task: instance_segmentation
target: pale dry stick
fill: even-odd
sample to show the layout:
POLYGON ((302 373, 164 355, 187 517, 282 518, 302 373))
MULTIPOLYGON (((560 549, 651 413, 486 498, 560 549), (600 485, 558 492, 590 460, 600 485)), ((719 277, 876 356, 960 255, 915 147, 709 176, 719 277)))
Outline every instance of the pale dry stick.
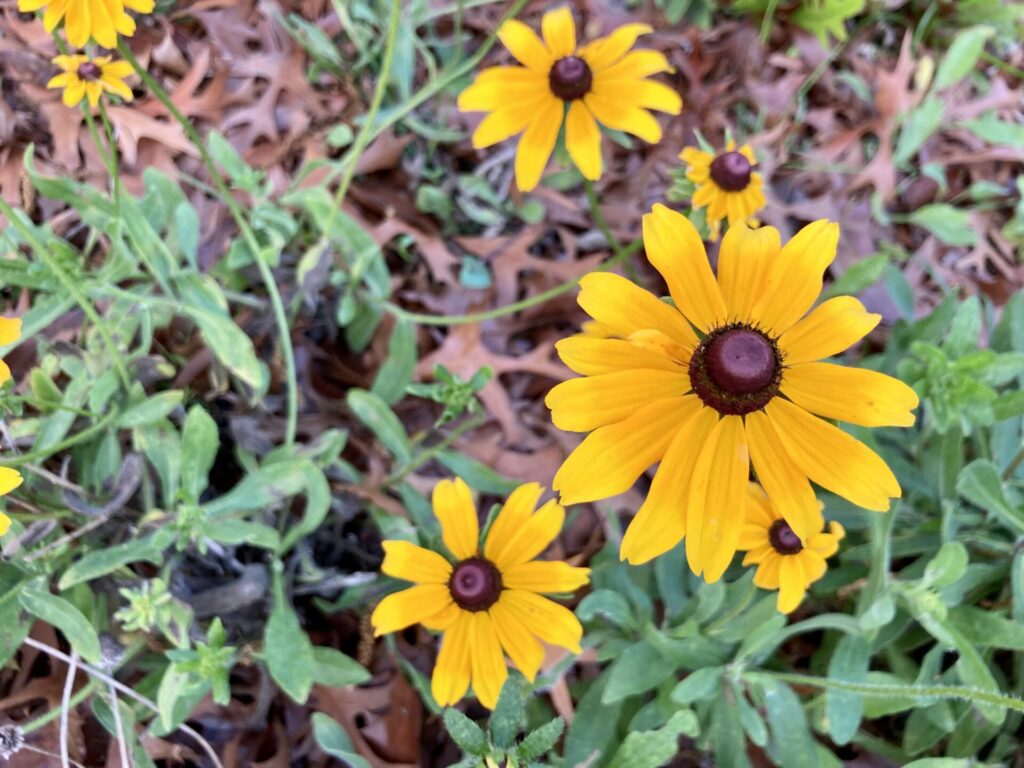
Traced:
MULTIPOLYGON (((154 702, 125 685, 98 669, 88 664, 82 663, 80 667, 89 674, 106 683, 124 695, 142 704, 154 712, 159 714, 160 710, 154 702)), ((186 724, 182 723, 178 728, 191 737, 201 746, 216 768, 224 768, 212 745, 196 731, 186 724)), ((29 637, 24 642, 28 645, 69 664, 72 657, 48 645, 29 637)))
POLYGON ((70 700, 73 689, 74 680, 78 662, 78 654, 73 648, 71 654, 67 659, 68 671, 63 690, 61 706, 60 727, 60 756, 62 768, 70 768, 69 757, 68 730, 69 726, 70 700))
POLYGON ((133 768, 133 764, 128 756, 123 724, 119 708, 119 701, 114 687, 108 683, 108 691, 111 698, 111 704, 122 768, 133 768))

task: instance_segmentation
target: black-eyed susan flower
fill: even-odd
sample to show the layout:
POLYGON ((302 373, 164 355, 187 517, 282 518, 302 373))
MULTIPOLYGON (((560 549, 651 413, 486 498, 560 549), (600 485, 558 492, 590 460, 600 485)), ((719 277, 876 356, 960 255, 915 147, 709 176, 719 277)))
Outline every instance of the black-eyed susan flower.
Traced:
POLYGON ((691 201, 694 209, 705 208, 712 241, 718 239, 722 220, 727 220, 731 227, 739 223, 754 223, 751 217, 765 205, 762 176, 753 170, 757 164, 756 157, 751 147, 745 144, 737 149, 734 141, 730 140, 727 144, 725 152, 715 155, 693 147, 686 147, 679 156, 688 166, 686 177, 695 184, 696 188, 691 201))
POLYGON ((836 521, 830 522, 827 533, 821 530, 804 537, 797 535, 777 509, 758 486, 750 484, 748 494, 746 523, 742 529, 738 548, 746 552, 742 565, 758 565, 753 581, 758 587, 769 590, 778 590, 777 607, 781 613, 790 613, 801 603, 809 586, 824 576, 827 569, 826 560, 838 551, 839 541, 846 535, 843 527, 836 521))
POLYGON ((570 566, 564 562, 535 560, 561 530, 565 510, 553 499, 535 511, 543 489, 536 482, 520 486, 511 494, 492 524, 481 548, 478 517, 469 487, 460 479, 441 481, 435 486, 432 499, 434 512, 441 525, 443 543, 453 559, 405 541, 385 541, 382 572, 416 585, 383 598, 370 617, 377 636, 418 624, 444 633, 432 678, 432 693, 439 706, 455 704, 471 685, 482 705, 493 709, 507 674, 505 654, 530 681, 534 680, 545 655, 541 640, 579 653, 582 628, 573 612, 541 595, 574 591, 589 581, 589 569, 570 566))
POLYGON ((912 426, 918 397, 908 385, 881 373, 817 361, 840 353, 867 334, 880 320, 853 297, 835 297, 809 311, 821 291, 824 271, 835 257, 839 227, 823 219, 807 226, 782 248, 778 231, 769 227, 751 230, 741 223, 729 229, 721 244, 716 281, 697 231, 685 217, 658 204, 642 221, 647 257, 668 283, 674 307, 616 274, 596 273, 583 277, 578 302, 593 319, 615 331, 615 338, 571 337, 556 344, 561 360, 582 376, 556 385, 545 398, 555 425, 564 430, 590 433, 565 461, 553 480, 564 505, 611 497, 627 490, 646 469, 660 461, 647 497, 622 539, 621 557, 640 564, 672 548, 685 536, 689 567, 710 582, 719 579, 734 555, 744 522, 750 464, 763 487, 801 539, 820 531, 822 520, 812 481, 864 508, 885 511, 902 490, 885 462, 866 445, 827 421, 831 419, 869 426, 912 426))
POLYGON ((489 112, 471 137, 475 148, 485 148, 521 133, 516 155, 515 172, 517 187, 525 192, 535 188, 554 148, 563 123, 567 152, 584 177, 594 181, 601 176, 602 168, 600 124, 615 130, 625 131, 653 144, 661 140, 662 129, 648 109, 677 115, 683 106, 680 96, 672 89, 647 77, 672 70, 662 53, 651 50, 630 51, 638 36, 653 31, 645 24, 627 24, 604 37, 578 47, 575 26, 570 8, 564 7, 546 13, 542 19, 543 42, 528 26, 514 19, 503 23, 497 35, 522 66, 497 66, 481 71, 473 84, 461 93, 457 104, 461 110, 489 112))
MULTIPOLYGON (((14 343, 21 335, 22 322, 20 318, 0 318, 0 346, 5 346, 14 343)), ((19 472, 9 467, 0 467, 0 496, 6 495, 21 485, 23 479, 19 472)), ((10 370, 4 361, 0 360, 0 386, 12 378, 10 370)), ((0 512, 0 535, 5 534, 9 528, 12 520, 0 512)))
POLYGON ((122 61, 112 61, 110 56, 92 58, 80 54, 56 56, 53 61, 62 71, 47 83, 48 88, 63 88, 63 103, 69 107, 77 106, 84 99, 88 99, 89 105, 95 107, 104 93, 116 94, 126 101, 131 101, 133 97, 132 91, 124 81, 133 71, 130 63, 122 61))
POLYGON ((151 13, 154 8, 154 0, 18 0, 18 7, 21 12, 34 12, 44 8, 43 22, 47 32, 53 32, 63 19, 68 42, 76 48, 83 48, 91 38, 103 47, 111 49, 116 48, 118 35, 130 36, 134 34, 136 22, 125 10, 129 9, 141 13, 151 13))

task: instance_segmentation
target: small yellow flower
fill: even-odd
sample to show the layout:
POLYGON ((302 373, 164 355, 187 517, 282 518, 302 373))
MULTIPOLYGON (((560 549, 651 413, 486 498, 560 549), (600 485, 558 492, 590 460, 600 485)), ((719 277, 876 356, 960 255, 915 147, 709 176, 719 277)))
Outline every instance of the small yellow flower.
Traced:
POLYGON ((534 561, 560 531, 564 521, 564 509, 552 499, 534 512, 543 490, 536 482, 520 486, 511 494, 491 526, 484 545, 480 548, 478 516, 469 487, 460 479, 440 481, 433 490, 433 510, 441 525, 443 543, 455 561, 405 541, 383 541, 385 556, 381 571, 390 576, 412 582, 416 585, 385 597, 370 617, 377 636, 418 624, 445 633, 432 678, 432 693, 439 706, 455 704, 471 685, 481 704, 493 710, 508 674, 505 653, 527 678, 534 681, 545 655, 541 640, 579 653, 582 628, 573 612, 541 595, 572 592, 589 582, 589 569, 571 566, 561 561, 534 561))
POLYGON ((711 232, 711 240, 717 240, 720 232, 721 221, 727 219, 730 226, 740 223, 757 224, 751 217, 765 205, 762 176, 753 170, 757 163, 755 154, 749 145, 743 145, 737 150, 734 141, 730 140, 724 153, 715 156, 694 147, 686 147, 679 157, 690 167, 685 176, 697 186, 691 204, 696 209, 707 207, 707 219, 711 232))
MULTIPOLYGON (((20 318, 0 318, 0 346, 5 346, 14 343, 21 335, 22 322, 20 318)), ((19 472, 11 468, 5 467, 0 467, 0 496, 6 495, 21 485, 23 479, 19 472)), ((0 386, 11 379, 11 373, 7 364, 0 359, 0 386)), ((10 519, 0 511, 0 535, 4 534, 9 530, 11 523, 10 519)))
POLYGON ((517 186, 524 192, 535 188, 549 159, 564 122, 568 154, 586 179, 597 180, 602 174, 601 133, 598 124, 635 135, 654 144, 661 140, 661 127, 648 110, 679 114, 683 101, 673 89, 647 77, 672 70, 662 53, 651 50, 629 51, 639 36, 653 31, 646 24, 628 24, 588 44, 577 47, 575 24, 570 9, 563 7, 545 14, 542 19, 543 42, 524 23, 509 19, 498 31, 498 37, 522 66, 501 66, 480 71, 474 83, 459 95, 458 105, 461 110, 489 112, 471 137, 475 148, 487 147, 521 133, 514 168, 517 186))
POLYGON ((154 10, 154 0, 18 0, 18 7, 21 12, 34 12, 45 8, 43 20, 47 31, 52 32, 63 19, 68 42, 76 48, 84 48, 91 38, 104 47, 110 49, 116 48, 118 34, 130 37, 135 32, 136 24, 133 18, 126 13, 126 8, 146 15, 154 10))
POLYGON ((55 76, 46 84, 48 88, 64 88, 63 103, 69 107, 77 106, 86 97, 91 107, 96 107, 104 92, 116 94, 126 101, 131 101, 133 97, 131 90, 123 80, 134 72, 129 62, 111 61, 111 57, 107 56, 91 59, 86 55, 61 55, 54 58, 52 62, 62 69, 62 73, 55 76))
POLYGON ((742 565, 758 564, 753 581, 760 588, 779 591, 777 602, 778 611, 789 614, 801 603, 809 585, 823 577, 827 569, 826 559, 838 550, 839 541, 846 535, 843 527, 836 521, 830 522, 828 532, 815 532, 805 538, 798 536, 785 520, 776 507, 756 484, 750 484, 749 488, 746 523, 740 536, 739 549, 747 552, 742 565))
POLYGON ((564 505, 605 499, 627 491, 644 471, 658 463, 648 494, 622 539, 620 557, 637 565, 672 549, 685 535, 687 560, 693 572, 712 582, 720 578, 734 556, 745 519, 746 487, 751 470, 801 538, 821 530, 822 517, 811 481, 867 509, 884 511, 902 491, 886 463, 871 448, 831 423, 832 419, 869 427, 914 425, 918 396, 903 382, 875 371, 824 362, 864 337, 880 320, 852 296, 833 297, 811 310, 822 289, 824 272, 836 256, 839 226, 823 219, 806 226, 784 245, 774 227, 751 230, 740 222, 723 237, 715 276, 698 232, 685 216, 658 204, 642 221, 647 257, 666 282, 674 304, 668 304, 620 275, 604 272, 585 275, 577 301, 602 330, 560 340, 555 346, 563 363, 581 376, 555 385, 544 399, 559 430, 590 433, 567 458, 552 481, 564 505))

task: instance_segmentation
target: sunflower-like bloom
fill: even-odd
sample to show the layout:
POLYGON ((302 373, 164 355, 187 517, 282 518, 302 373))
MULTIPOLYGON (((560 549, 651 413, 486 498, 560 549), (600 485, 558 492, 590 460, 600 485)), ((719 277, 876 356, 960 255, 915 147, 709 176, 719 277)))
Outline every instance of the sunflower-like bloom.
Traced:
POLYGON ((750 464, 764 489, 802 540, 821 530, 822 516, 810 480, 864 508, 885 511, 902 490, 885 462, 866 445, 827 421, 832 419, 870 426, 912 426, 918 397, 908 385, 881 373, 817 361, 840 353, 867 334, 880 320, 853 297, 834 297, 809 312, 821 290, 824 271, 835 257, 839 226, 823 219, 807 226, 782 248, 778 231, 769 227, 751 230, 741 223, 729 229, 721 244, 716 281, 697 230, 685 217, 658 204, 643 220, 643 236, 649 260, 666 281, 675 306, 665 303, 620 275, 596 272, 582 278, 579 305, 603 327, 614 329, 615 339, 576 335, 555 345, 564 364, 583 376, 556 385, 545 398, 557 428, 590 433, 560 467, 552 483, 566 505, 606 498, 625 492, 648 467, 661 462, 646 498, 621 541, 621 558, 642 564, 675 546, 685 536, 688 565, 710 583, 720 578, 734 555, 744 522, 750 464))
POLYGON ((47 83, 48 88, 63 88, 63 103, 69 107, 77 106, 86 97, 91 107, 96 107, 104 92, 118 95, 126 101, 131 101, 133 97, 132 91, 123 80, 134 72, 129 63, 122 61, 112 61, 110 56, 94 58, 80 55, 59 55, 52 60, 62 71, 47 83))
POLYGON ((809 585, 823 577, 827 569, 826 559, 838 551, 839 541, 846 535, 843 527, 837 521, 832 521, 827 532, 818 531, 807 537, 799 537, 756 483, 749 485, 746 523, 740 536, 739 549, 746 551, 742 565, 758 564, 753 581, 761 589, 778 590, 777 607, 781 613, 790 613, 801 603, 809 585))
POLYGON ((441 525, 443 542, 454 562, 438 553, 404 541, 383 541, 384 555, 382 573, 417 584, 383 599, 370 617, 377 636, 419 623, 444 633, 432 679, 432 693, 439 706, 454 704, 465 694, 470 684, 483 706, 493 709, 508 674, 505 653, 527 678, 534 681, 545 655, 541 640, 579 653, 582 628, 573 612, 541 595, 572 592, 589 582, 589 569, 571 566, 561 561, 534 561, 560 531, 564 521, 564 509, 553 499, 535 511, 543 489, 536 482, 520 486, 511 494, 491 526, 484 545, 480 548, 478 516, 469 487, 460 479, 439 481, 432 494, 433 510, 441 525))
MULTIPOLYGON (((22 324, 21 318, 0 318, 0 346, 5 346, 14 343, 20 337, 22 324)), ((0 467, 0 496, 6 495, 21 485, 23 479, 19 472, 9 467, 0 467)), ((11 379, 11 371, 4 361, 0 360, 0 386, 11 379)), ((12 521, 0 511, 0 535, 6 534, 12 521)))
POLYGON ((91 38, 103 47, 111 49, 116 48, 118 34, 130 37, 135 33, 136 22, 125 10, 129 9, 141 13, 151 13, 154 8, 154 0, 18 0, 18 7, 21 12, 34 12, 45 8, 43 19, 46 30, 51 33, 64 19, 66 35, 69 43, 76 48, 84 48, 91 38))
POLYGON ((728 220, 730 227, 740 223, 751 223, 752 216, 765 205, 762 175, 752 170, 757 164, 756 157, 751 147, 745 144, 737 150, 734 141, 730 140, 724 153, 713 155, 693 147, 685 147, 679 157, 690 167, 685 176, 697 186, 691 201, 694 209, 707 208, 706 214, 712 240, 718 240, 722 220, 728 220))
POLYGON ((516 183, 520 190, 529 191, 535 188, 551 155, 564 122, 567 152, 584 177, 596 181, 602 173, 601 134, 598 124, 629 133, 653 144, 661 140, 662 128, 647 109, 678 115, 683 105, 680 96, 672 89, 647 77, 672 70, 662 53, 651 50, 629 51, 639 36, 653 30, 645 24, 629 24, 578 48, 574 21, 570 9, 563 7, 545 14, 542 19, 543 43, 529 27, 515 19, 504 22, 497 35, 522 66, 497 66, 481 71, 473 84, 461 93, 457 102, 460 110, 489 112, 471 137, 475 148, 486 148, 522 132, 515 159, 516 183))

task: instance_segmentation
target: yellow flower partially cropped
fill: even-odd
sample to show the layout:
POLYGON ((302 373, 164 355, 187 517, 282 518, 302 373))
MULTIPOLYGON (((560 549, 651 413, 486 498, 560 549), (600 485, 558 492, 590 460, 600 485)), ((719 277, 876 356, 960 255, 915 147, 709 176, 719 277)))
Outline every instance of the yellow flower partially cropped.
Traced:
POLYGON ((481 548, 477 511, 468 486, 460 479, 439 481, 433 492, 433 510, 441 525, 443 542, 452 559, 405 541, 383 541, 385 555, 382 572, 416 585, 383 598, 370 617, 377 636, 418 624, 444 633, 432 678, 432 693, 439 706, 455 704, 471 685, 481 703, 492 710, 508 674, 505 655, 533 682, 545 657, 541 640, 579 653, 582 628, 573 612, 541 595, 545 593, 570 593, 589 582, 589 569, 571 566, 563 562, 534 560, 562 530, 565 511, 554 499, 535 510, 543 490, 536 482, 520 486, 511 494, 494 521, 481 548))
POLYGON ((712 240, 718 240, 721 222, 726 219, 731 227, 739 223, 757 224, 751 217, 765 205, 762 175, 752 170, 758 163, 750 145, 743 145, 737 150, 734 141, 729 140, 725 152, 715 155, 700 150, 694 147, 686 147, 679 156, 689 167, 685 176, 697 186, 692 199, 693 209, 707 208, 706 214, 712 240))
POLYGON ((820 361, 841 352, 866 335, 880 320, 853 297, 834 297, 811 309, 823 285, 823 274, 835 256, 840 229, 825 219, 806 226, 783 247, 775 228, 749 229, 741 223, 729 229, 722 242, 715 279, 698 232, 685 217, 659 204, 643 219, 643 236, 649 260, 667 282, 674 307, 617 274, 593 273, 582 278, 579 305, 603 327, 614 329, 615 339, 578 334, 555 345, 563 362, 581 376, 556 385, 545 398, 555 425, 563 430, 590 433, 563 463, 552 483, 566 505, 606 498, 625 492, 645 470, 660 461, 647 497, 626 531, 620 555, 631 563, 643 563, 671 549, 685 536, 689 567, 710 582, 719 579, 735 554, 745 516, 750 465, 764 489, 802 540, 821 530, 822 520, 812 481, 864 508, 885 511, 902 490, 885 462, 867 446, 828 421, 832 419, 865 426, 912 426, 918 397, 910 387, 888 375, 820 361))
POLYGON ((578 46, 574 21, 570 9, 563 7, 545 14, 542 19, 543 41, 524 23, 509 19, 498 31, 498 37, 522 66, 497 66, 481 71, 473 84, 461 93, 457 102, 460 110, 489 112, 471 137, 475 148, 485 148, 521 133, 515 160, 516 184, 522 192, 535 188, 554 148, 564 122, 567 152, 584 177, 596 181, 602 174, 601 133, 598 124, 629 133, 653 144, 661 140, 661 127, 648 110, 679 114, 683 101, 673 89, 647 77, 672 70, 662 53, 651 50, 629 51, 639 36, 653 31, 646 24, 628 24, 586 45, 578 46))
POLYGON ((779 591, 776 608, 783 613, 791 613, 802 601, 809 586, 824 576, 827 569, 826 559, 838 551, 839 541, 846 535, 843 527, 837 521, 832 521, 827 532, 819 531, 805 537, 798 536, 785 520, 776 507, 754 483, 749 485, 746 523, 741 532, 739 549, 747 552, 742 565, 758 565, 753 582, 760 588, 779 591))
MULTIPOLYGON (((5 346, 16 342, 21 334, 22 322, 20 318, 0 318, 0 346, 5 346)), ((21 485, 23 479, 19 472, 11 468, 5 467, 0 467, 0 496, 6 495, 21 485)), ((12 378, 10 370, 4 361, 0 360, 0 386, 12 378)), ((11 520, 0 511, 0 535, 5 534, 10 528, 11 520)))
POLYGON ((154 0, 18 0, 18 7, 21 12, 34 12, 44 8, 43 22, 47 32, 53 32, 63 19, 68 43, 76 48, 84 48, 91 38, 101 46, 111 49, 116 48, 118 35, 132 36, 136 28, 135 20, 127 13, 126 9, 146 14, 154 10, 154 0))
POLYGON ((63 103, 69 107, 77 106, 83 99, 87 99, 91 107, 97 106, 103 93, 116 94, 126 101, 131 101, 133 97, 132 91, 123 79, 134 73, 131 64, 123 61, 111 61, 111 57, 105 56, 92 59, 84 55, 59 55, 52 60, 62 71, 47 83, 48 88, 63 88, 63 103))

